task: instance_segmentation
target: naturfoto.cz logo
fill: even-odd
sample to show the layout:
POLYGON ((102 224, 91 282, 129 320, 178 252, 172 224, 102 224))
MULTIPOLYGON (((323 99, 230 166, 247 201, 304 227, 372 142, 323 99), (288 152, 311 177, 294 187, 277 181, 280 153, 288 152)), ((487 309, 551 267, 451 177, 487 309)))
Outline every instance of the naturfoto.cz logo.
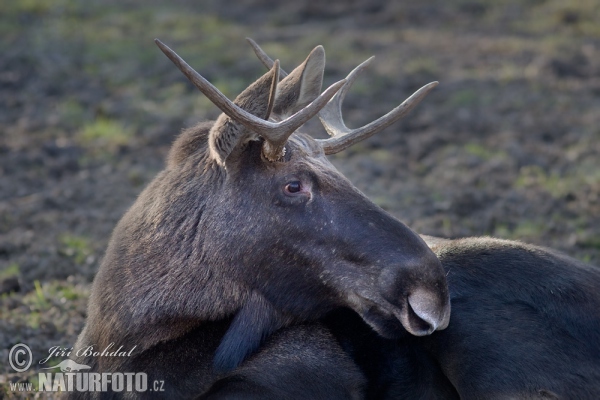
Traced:
MULTIPOLYGON (((111 373, 85 372, 92 368, 85 364, 81 364, 69 359, 65 359, 58 364, 40 369, 59 369, 61 372, 38 372, 38 386, 37 391, 30 382, 9 383, 12 392, 29 392, 33 391, 48 392, 129 392, 164 391, 164 381, 158 380, 151 382, 153 386, 149 387, 147 374, 142 372, 115 372, 111 373)), ((25 372, 31 367, 33 360, 33 355, 30 348, 26 344, 20 343, 11 348, 9 355, 9 365, 17 372, 25 372)), ((122 346, 116 350, 110 351, 114 346, 113 342, 102 351, 95 351, 92 345, 76 352, 77 356, 109 357, 120 356, 130 356, 136 346, 128 352, 122 350, 122 346)), ((49 351, 49 355, 38 363, 44 365, 51 357, 62 356, 70 356, 73 349, 54 346, 49 351)))

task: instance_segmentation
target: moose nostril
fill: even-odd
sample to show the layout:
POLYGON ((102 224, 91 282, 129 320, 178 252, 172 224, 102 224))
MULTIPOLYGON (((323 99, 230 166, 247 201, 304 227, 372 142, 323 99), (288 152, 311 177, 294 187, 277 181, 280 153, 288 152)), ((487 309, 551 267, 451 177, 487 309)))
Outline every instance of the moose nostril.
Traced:
POLYGON ((386 268, 380 273, 379 282, 380 296, 397 309, 393 312, 408 332, 417 336, 430 335, 433 331, 444 329, 448 326, 450 315, 450 302, 448 288, 443 269, 438 259, 426 257, 417 259, 420 262, 403 263, 401 268, 386 268))
POLYGON ((439 328, 443 329, 447 327, 449 318, 449 305, 440 302, 438 296, 431 291, 419 288, 412 292, 407 299, 408 306, 407 315, 408 319, 414 334, 421 335, 427 335, 439 328))
POLYGON ((421 318, 423 316, 418 315, 409 303, 407 311, 407 321, 408 323, 406 329, 412 334, 416 336, 421 336, 428 335, 432 333, 436 330, 435 322, 428 319, 421 318))

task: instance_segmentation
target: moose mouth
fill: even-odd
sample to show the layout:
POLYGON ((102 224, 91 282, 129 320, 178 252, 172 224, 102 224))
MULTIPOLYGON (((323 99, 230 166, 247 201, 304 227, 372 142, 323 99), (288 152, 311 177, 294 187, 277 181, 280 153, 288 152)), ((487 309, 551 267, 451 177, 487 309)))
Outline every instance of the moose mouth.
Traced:
POLYGON ((424 306, 423 298, 429 297, 423 291, 417 291, 413 294, 409 295, 401 301, 399 306, 394 305, 382 298, 375 300, 355 292, 351 297, 352 308, 381 336, 390 339, 396 339, 406 335, 406 332, 416 336, 424 336, 447 327, 449 320, 449 307, 441 313, 433 313, 429 312, 431 307, 424 306))

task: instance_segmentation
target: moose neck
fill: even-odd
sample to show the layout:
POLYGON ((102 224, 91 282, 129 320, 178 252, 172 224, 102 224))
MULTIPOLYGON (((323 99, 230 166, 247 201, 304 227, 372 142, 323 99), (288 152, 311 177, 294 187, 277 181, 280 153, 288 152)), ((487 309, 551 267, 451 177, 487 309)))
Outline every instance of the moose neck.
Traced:
POLYGON ((206 130, 201 125, 181 137, 176 146, 195 144, 194 154, 181 163, 172 155, 167 169, 160 173, 144 191, 115 228, 101 267, 95 279, 89 306, 89 318, 86 341, 101 347, 126 340, 137 345, 137 350, 144 350, 159 342, 177 337, 202 323, 230 317, 245 303, 251 293, 229 273, 234 269, 208 262, 207 252, 226 252, 227 249, 205 248, 204 235, 211 230, 205 217, 205 210, 211 207, 211 195, 225 179, 219 168, 213 168, 202 160, 206 158, 206 130), (204 144, 199 150, 197 144, 204 144))

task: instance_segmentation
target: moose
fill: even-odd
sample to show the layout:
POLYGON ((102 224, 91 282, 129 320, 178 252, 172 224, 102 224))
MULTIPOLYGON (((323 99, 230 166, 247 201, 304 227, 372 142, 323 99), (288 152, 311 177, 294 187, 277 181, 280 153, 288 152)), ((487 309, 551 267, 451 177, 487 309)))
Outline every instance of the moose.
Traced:
MULTIPOLYGON (((363 373, 321 320, 335 310, 350 309, 380 336, 391 339, 409 334, 423 336, 448 327, 450 304, 446 275, 438 258, 420 236, 370 201, 331 165, 325 156, 339 151, 384 129, 414 108, 437 83, 426 85, 385 116, 359 129, 348 130, 341 119, 341 103, 348 89, 370 59, 321 94, 325 57, 323 47, 317 46, 302 64, 280 80, 279 61, 232 102, 161 41, 155 43, 192 83, 223 112, 215 122, 205 122, 182 132, 172 145, 165 169, 157 175, 117 224, 92 286, 86 324, 74 347, 136 346, 131 357, 75 357, 77 362, 90 366, 92 372, 146 372, 149 380, 164 380, 164 398, 190 398, 220 387, 226 392, 239 377, 232 372, 255 366, 291 366, 299 378, 286 388, 290 396, 321 398, 361 398, 364 387, 363 373), (318 113, 332 137, 320 140, 299 132, 299 127, 318 113), (340 371, 322 372, 328 362, 334 362, 340 371), (315 393, 305 387, 306 382, 315 383, 315 393), (302 350, 302 361, 298 361, 293 350, 302 350)), ((72 392, 71 397, 92 397, 91 393, 72 392)))
MULTIPOLYGON (((448 328, 420 337, 406 334, 401 337, 387 338, 374 331, 354 312, 346 308, 332 311, 312 328, 315 343, 331 352, 318 361, 323 374, 333 370, 339 374, 337 380, 330 377, 330 384, 342 385, 347 376, 363 385, 365 398, 375 399, 600 399, 600 268, 589 265, 552 250, 519 242, 483 237, 450 240, 422 235, 424 239, 440 260, 447 275, 452 307, 452 316, 448 328), (351 368, 339 361, 340 355, 346 353, 355 364, 351 368)), ((327 388, 327 381, 315 379, 304 386, 287 375, 281 365, 286 361, 288 370, 293 369, 289 348, 295 348, 295 360, 310 359, 315 347, 310 336, 304 334, 305 327, 290 327, 282 334, 289 339, 278 360, 267 352, 266 358, 256 357, 216 382, 203 398, 209 399, 232 398, 284 398, 285 387, 293 388, 293 393, 323 393, 327 388), (296 347, 292 345, 294 334, 298 336, 296 347)), ((274 63, 255 43, 251 43, 260 60, 269 68, 274 63)), ((265 344, 266 350, 278 345, 276 340, 265 344)), ((316 374, 311 369, 300 365, 307 373, 316 374)))

